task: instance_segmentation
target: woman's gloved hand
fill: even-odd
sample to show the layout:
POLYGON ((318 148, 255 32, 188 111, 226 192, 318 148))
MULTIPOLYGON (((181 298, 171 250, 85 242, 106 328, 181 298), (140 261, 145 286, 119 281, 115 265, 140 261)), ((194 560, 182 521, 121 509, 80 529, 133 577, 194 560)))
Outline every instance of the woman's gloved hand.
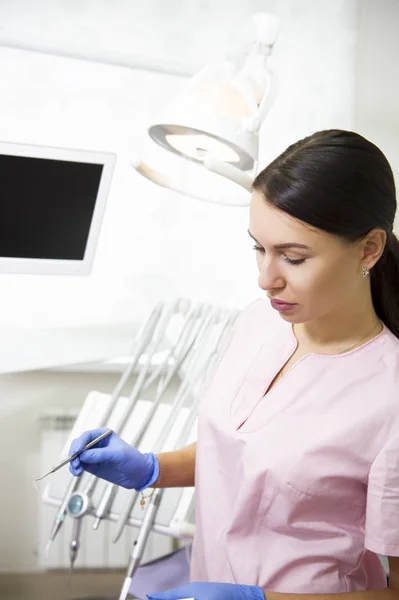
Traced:
MULTIPOLYGON (((69 468, 71 473, 78 477, 85 471, 110 482, 128 489, 133 489, 140 491, 152 485, 156 482, 159 476, 159 463, 154 453, 142 453, 120 438, 116 433, 113 432, 95 446, 83 452, 71 462, 69 468)), ((90 442, 105 432, 107 428, 86 431, 73 441, 70 447, 69 456, 81 450, 90 442)))
POLYGON ((201 582, 199 583, 191 583, 187 585, 164 592, 156 592, 147 594, 148 600, 179 600, 185 598, 193 598, 196 600, 265 600, 265 595, 261 587, 255 586, 225 583, 215 583, 201 582))

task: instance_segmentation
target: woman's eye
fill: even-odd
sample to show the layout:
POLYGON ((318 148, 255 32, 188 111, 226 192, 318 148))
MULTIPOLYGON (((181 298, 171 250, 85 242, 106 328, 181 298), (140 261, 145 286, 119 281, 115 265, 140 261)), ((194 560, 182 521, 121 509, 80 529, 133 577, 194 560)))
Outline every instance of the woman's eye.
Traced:
POLYGON ((304 262, 305 260, 305 258, 297 259, 291 259, 285 255, 284 256, 284 261, 292 265, 298 265, 304 262))
MULTIPOLYGON (((292 265, 298 265, 302 263, 306 260, 305 258, 297 259, 291 259, 287 256, 283 254, 283 260, 289 264, 292 265)), ((253 249, 257 252, 264 254, 266 249, 256 244, 254 246, 253 244, 253 249)))

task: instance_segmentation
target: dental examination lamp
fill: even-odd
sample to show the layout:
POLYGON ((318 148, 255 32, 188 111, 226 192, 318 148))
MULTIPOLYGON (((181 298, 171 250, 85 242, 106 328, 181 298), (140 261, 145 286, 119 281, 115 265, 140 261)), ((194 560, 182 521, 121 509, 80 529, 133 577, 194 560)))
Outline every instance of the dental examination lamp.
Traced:
POLYGON ((273 14, 259 13, 253 16, 254 33, 252 41, 234 58, 212 66, 208 66, 195 75, 179 96, 159 116, 156 122, 148 128, 141 156, 136 158, 132 164, 137 171, 148 179, 161 186, 191 197, 214 203, 236 206, 246 206, 249 202, 249 192, 256 173, 258 159, 259 131, 275 99, 277 84, 276 77, 269 65, 269 58, 278 34, 279 21, 273 14))

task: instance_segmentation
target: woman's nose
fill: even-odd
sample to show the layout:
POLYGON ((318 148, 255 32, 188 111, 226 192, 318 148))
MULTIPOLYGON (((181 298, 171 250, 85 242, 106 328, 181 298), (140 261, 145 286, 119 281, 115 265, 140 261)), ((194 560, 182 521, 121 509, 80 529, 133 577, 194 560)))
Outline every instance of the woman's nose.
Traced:
POLYGON ((258 286, 264 291, 268 291, 276 289, 281 289, 285 287, 285 281, 275 263, 267 257, 264 258, 259 268, 258 286))

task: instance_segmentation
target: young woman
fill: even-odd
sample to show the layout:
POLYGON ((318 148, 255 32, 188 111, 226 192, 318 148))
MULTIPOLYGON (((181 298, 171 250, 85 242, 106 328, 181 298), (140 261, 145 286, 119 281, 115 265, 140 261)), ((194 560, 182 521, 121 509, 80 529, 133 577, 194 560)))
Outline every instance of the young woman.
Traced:
MULTIPOLYGON (((100 447, 85 452, 70 465, 75 476, 86 470, 112 482, 139 490, 149 487, 196 486, 196 532, 193 551, 191 585, 148 597, 159 600, 193 597, 197 600, 278 599, 300 594, 300 599, 327 599, 329 594, 344 594, 343 600, 399 600, 399 365, 399 243, 393 232, 396 204, 394 177, 386 158, 377 147, 356 133, 338 130, 321 131, 292 145, 255 178, 250 206, 249 234, 254 240, 259 273, 259 285, 268 297, 254 302, 239 316, 232 338, 200 406, 198 443, 176 452, 157 455, 139 453, 113 433, 100 447), (390 567, 389 587, 377 553, 388 556, 390 567)), ((71 444, 71 455, 100 433, 96 430, 87 432, 71 444)))

